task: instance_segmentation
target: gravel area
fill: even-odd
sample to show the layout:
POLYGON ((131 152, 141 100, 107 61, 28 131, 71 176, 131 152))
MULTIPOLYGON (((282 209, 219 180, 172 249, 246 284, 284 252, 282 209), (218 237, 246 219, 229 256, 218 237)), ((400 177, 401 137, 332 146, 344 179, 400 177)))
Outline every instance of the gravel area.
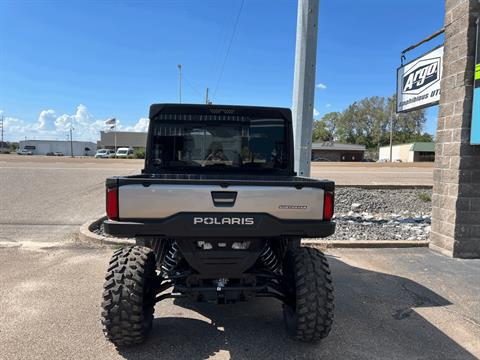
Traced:
MULTIPOLYGON (((337 187, 335 197, 335 220, 337 225, 335 234, 327 238, 331 240, 428 240, 430 236, 431 225, 431 189, 379 189, 347 188, 337 187)), ((104 235, 103 224, 99 228, 91 229, 95 234, 104 235)))
POLYGON ((395 213, 397 214, 407 212, 414 214, 419 214, 423 215, 431 213, 431 202, 422 200, 421 197, 427 196, 431 200, 432 193, 432 189, 368 189, 349 187, 337 187, 335 193, 335 213, 347 213, 352 210, 358 212, 379 213, 395 213), (352 207, 353 204, 359 204, 354 206, 352 207))
POLYGON ((431 189, 378 189, 344 188, 338 187, 336 191, 335 206, 335 220, 337 225, 335 234, 328 238, 332 240, 429 240, 431 225, 431 189))

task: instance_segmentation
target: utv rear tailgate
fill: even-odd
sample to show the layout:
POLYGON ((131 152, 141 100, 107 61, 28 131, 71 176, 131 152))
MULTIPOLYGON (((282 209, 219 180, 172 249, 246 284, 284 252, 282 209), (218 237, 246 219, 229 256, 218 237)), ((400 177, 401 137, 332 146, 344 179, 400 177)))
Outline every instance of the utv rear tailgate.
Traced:
POLYGON ((105 222, 105 231, 116 236, 195 236, 274 236, 291 235, 309 237, 324 237, 334 233, 334 224, 328 219, 324 219, 324 202, 325 192, 333 193, 334 187, 333 182, 296 177, 272 178, 232 179, 206 177, 138 176, 111 178, 107 180, 107 189, 117 189, 117 218, 105 222))

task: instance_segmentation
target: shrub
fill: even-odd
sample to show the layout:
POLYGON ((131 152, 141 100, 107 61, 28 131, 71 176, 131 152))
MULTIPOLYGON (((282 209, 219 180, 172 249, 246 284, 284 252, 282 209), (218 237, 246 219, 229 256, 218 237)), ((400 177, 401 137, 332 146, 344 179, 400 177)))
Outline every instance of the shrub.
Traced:
POLYGON ((134 158, 139 159, 144 159, 145 157, 145 150, 141 149, 135 149, 134 152, 134 158))
POLYGON ((427 193, 422 192, 422 193, 419 194, 418 197, 421 201, 426 202, 431 202, 431 196, 427 193))

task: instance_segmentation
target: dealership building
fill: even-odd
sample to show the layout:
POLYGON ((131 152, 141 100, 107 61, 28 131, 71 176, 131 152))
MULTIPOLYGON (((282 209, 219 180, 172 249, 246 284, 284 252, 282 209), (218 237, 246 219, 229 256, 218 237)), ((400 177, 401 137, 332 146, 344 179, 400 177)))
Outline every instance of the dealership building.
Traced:
POLYGON ((72 141, 44 140, 24 140, 19 142, 19 149, 25 149, 31 151, 35 155, 46 155, 49 153, 61 153, 64 155, 68 156, 72 155, 72 149, 73 151, 73 156, 91 156, 95 155, 97 147, 95 143, 91 142, 81 141, 72 141))
MULTIPOLYGON (((392 161, 411 162, 433 162, 435 159, 435 144, 432 142, 414 142, 416 143, 401 144, 392 146, 392 161)), ((379 160, 388 161, 390 160, 390 146, 384 146, 380 147, 379 156, 379 160)))
POLYGON ((100 140, 97 141, 97 149, 112 149, 121 147, 125 147, 137 149, 146 149, 147 133, 145 132, 138 132, 116 131, 108 131, 110 132, 100 131, 100 140))
POLYGON ((344 144, 332 142, 324 142, 320 143, 312 143, 312 161, 336 161, 361 161, 364 159, 364 155, 366 148, 364 145, 350 144, 344 144))

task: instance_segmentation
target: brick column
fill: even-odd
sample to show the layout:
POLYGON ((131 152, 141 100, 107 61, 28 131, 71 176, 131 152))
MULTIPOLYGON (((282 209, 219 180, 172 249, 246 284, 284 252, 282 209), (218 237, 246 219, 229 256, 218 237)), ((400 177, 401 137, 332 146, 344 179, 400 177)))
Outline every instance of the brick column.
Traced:
POLYGON ((440 104, 436 137, 436 158, 434 168, 434 181, 432 203, 432 219, 431 248, 454 257, 469 258, 480 258, 480 146, 469 145, 472 105, 473 77, 476 28, 475 22, 480 13, 480 3, 476 0, 446 0, 444 57, 440 104))

